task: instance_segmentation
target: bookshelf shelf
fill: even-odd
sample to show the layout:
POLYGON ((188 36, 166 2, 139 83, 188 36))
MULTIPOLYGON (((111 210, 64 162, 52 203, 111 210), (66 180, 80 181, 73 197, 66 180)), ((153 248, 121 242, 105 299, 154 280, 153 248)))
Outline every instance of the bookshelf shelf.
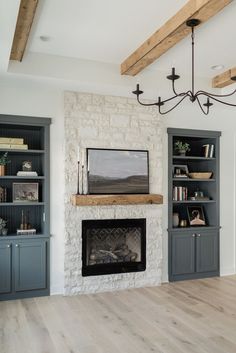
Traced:
POLYGON ((193 160, 208 161, 215 161, 215 160, 214 156, 213 158, 200 156, 181 156, 175 155, 174 154, 173 159, 184 160, 193 160))

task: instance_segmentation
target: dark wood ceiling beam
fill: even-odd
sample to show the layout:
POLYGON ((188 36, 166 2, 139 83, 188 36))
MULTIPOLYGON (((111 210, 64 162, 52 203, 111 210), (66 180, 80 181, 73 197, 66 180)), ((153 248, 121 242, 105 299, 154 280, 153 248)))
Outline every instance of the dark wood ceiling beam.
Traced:
POLYGON ((25 50, 29 36, 31 28, 34 18, 38 2, 38 0, 21 0, 15 31, 10 58, 12 60, 22 61, 22 60, 25 50))
POLYGON ((186 21, 191 18, 197 18, 203 23, 215 15, 231 2, 233 0, 189 0, 187 4, 180 9, 177 13, 160 28, 149 38, 132 54, 121 64, 121 74, 134 76, 151 64, 163 54, 189 34, 191 30, 190 28, 186 26, 186 21))

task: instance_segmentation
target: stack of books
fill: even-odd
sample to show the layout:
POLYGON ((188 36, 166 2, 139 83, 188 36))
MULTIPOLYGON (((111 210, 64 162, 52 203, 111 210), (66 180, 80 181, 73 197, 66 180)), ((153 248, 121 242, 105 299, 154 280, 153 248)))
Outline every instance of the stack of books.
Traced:
POLYGON ((0 149, 17 149, 26 150, 28 149, 28 145, 26 144, 24 144, 24 139, 22 138, 0 137, 0 149))
POLYGON ((187 200, 188 196, 188 191, 187 187, 177 186, 176 185, 173 189, 173 201, 183 201, 187 200))
POLYGON ((214 147, 216 147, 212 144, 207 144, 202 146, 203 148, 203 153, 204 157, 209 158, 213 158, 214 154, 214 147))
POLYGON ((36 229, 17 229, 17 235, 31 235, 36 234, 36 229))
POLYGON ((38 173, 35 171, 18 171, 17 174, 17 176, 23 176, 21 177, 26 176, 38 176, 38 173))

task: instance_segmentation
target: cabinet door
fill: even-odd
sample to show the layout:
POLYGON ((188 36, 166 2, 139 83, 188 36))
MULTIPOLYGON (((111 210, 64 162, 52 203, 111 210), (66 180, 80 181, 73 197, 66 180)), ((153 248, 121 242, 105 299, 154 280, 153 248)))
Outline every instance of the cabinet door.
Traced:
POLYGON ((172 234, 172 270, 172 275, 187 274, 194 273, 195 271, 195 234, 189 233, 184 233, 180 234, 172 234))
POLYGON ((11 244, 8 242, 4 242, 0 241, 0 293, 7 293, 11 292, 11 276, 12 272, 11 263, 11 244))
POLYGON ((211 232, 207 233, 201 232, 203 233, 196 234, 196 248, 197 246, 196 255, 196 268, 197 272, 203 272, 216 271, 218 270, 219 256, 219 250, 218 241, 219 237, 217 232, 211 232))
POLYGON ((47 249, 45 240, 37 240, 32 239, 28 240, 15 242, 14 247, 14 255, 15 277, 15 291, 22 291, 31 290, 42 289, 46 288, 46 253, 47 249))

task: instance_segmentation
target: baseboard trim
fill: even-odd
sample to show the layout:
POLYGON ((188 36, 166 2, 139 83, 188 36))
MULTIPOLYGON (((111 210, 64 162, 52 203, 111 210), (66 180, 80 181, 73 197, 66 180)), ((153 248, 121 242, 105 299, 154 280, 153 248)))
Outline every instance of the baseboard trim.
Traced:
POLYGON ((225 276, 232 275, 236 274, 235 268, 234 267, 232 268, 221 268, 220 271, 220 275, 221 277, 225 276))

